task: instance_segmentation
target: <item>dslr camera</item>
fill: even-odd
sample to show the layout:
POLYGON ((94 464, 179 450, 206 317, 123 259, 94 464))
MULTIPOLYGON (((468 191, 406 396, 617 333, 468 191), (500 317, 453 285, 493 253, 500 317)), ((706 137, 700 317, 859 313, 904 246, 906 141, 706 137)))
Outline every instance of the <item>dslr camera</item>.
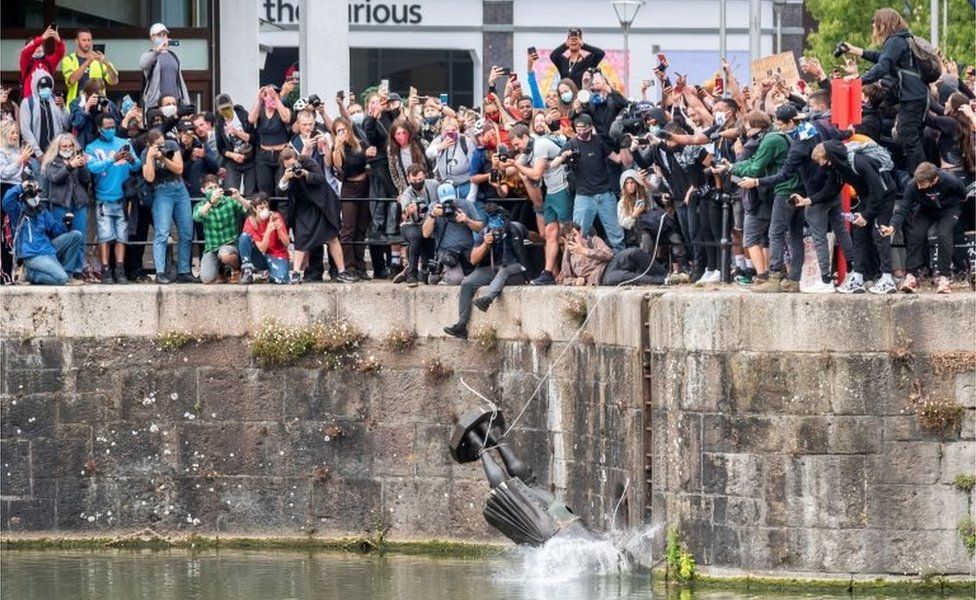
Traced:
POLYGON ((441 202, 441 207, 443 212, 442 216, 448 219, 453 219, 456 215, 456 207, 454 201, 450 199, 446 199, 441 202))
POLYGON ((416 206, 416 211, 411 216, 411 221, 413 224, 420 225, 425 219, 429 211, 429 203, 422 201, 417 201, 412 203, 416 206))
POLYGON ((504 145, 498 145, 496 156, 498 157, 499 162, 504 163, 511 159, 512 157, 510 149, 504 145))
POLYGON ((567 159, 567 163, 569 166, 573 166, 577 165, 580 157, 581 153, 579 149, 574 147, 570 149, 570 154, 567 159))
POLYGON ((503 240, 506 234, 504 226, 497 226, 488 228, 485 233, 485 237, 491 236, 493 243, 497 243, 503 240))
POLYGON ((314 94, 307 97, 307 104, 317 109, 323 104, 319 96, 314 94))
POLYGON ((22 188, 19 200, 25 203, 31 209, 36 208, 40 203, 40 199, 39 194, 40 190, 37 181, 33 179, 27 179, 22 184, 22 188))
POLYGON ((296 162, 290 168, 290 170, 295 177, 299 176, 304 173, 304 169, 300 163, 296 162))
POLYGON ((836 58, 840 58, 841 56, 849 51, 849 45, 844 41, 838 43, 833 52, 833 56, 836 58))

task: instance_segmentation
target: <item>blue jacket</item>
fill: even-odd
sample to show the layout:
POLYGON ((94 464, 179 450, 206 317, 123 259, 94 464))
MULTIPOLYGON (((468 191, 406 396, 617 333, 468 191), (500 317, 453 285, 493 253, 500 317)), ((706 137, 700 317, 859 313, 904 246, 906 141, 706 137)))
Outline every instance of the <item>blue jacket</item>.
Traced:
MULTIPOLYGON (((73 100, 69 106, 70 112, 70 124, 81 146, 84 147, 97 138, 98 133, 95 118, 103 113, 95 112, 92 113, 85 110, 85 106, 81 102, 81 96, 73 100)), ((121 116, 114 102, 110 100, 108 102, 108 111, 115 120, 117 126, 121 124, 121 116)))
POLYGON ((110 142, 99 136, 87 146, 85 150, 89 157, 87 167, 94 177, 95 185, 95 202, 117 202, 123 200, 124 196, 123 187, 130 174, 138 172, 141 168, 142 164, 138 155, 132 150, 133 163, 118 165, 114 165, 116 153, 123 147, 130 144, 129 140, 122 138, 116 138, 110 142))
POLYGON ((36 213, 32 215, 23 210, 24 205, 19 199, 23 187, 19 184, 9 189, 2 199, 2 208, 9 217, 14 233, 16 257, 25 259, 37 256, 56 256, 56 250, 50 240, 68 231, 62 221, 56 218, 44 205, 39 206, 36 213))

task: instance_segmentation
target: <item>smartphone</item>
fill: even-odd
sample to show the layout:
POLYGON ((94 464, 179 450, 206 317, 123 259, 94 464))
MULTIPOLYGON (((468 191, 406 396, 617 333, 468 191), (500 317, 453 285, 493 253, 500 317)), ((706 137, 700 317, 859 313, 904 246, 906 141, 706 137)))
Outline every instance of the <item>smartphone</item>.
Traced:
POLYGON ((289 79, 292 81, 296 82, 296 83, 300 81, 300 71, 298 70, 294 70, 296 71, 293 71, 289 79))
POLYGON ((414 86, 410 86, 409 89, 409 93, 408 97, 411 96, 415 96, 419 95, 417 90, 414 86))
POLYGON ((644 199, 639 197, 635 203, 635 208, 641 208, 645 206, 646 204, 644 199))
POLYGON ((339 100, 344 101, 345 99, 345 91, 341 90, 340 89, 337 93, 337 98, 338 96, 339 100))
POLYGON ((665 62, 666 64, 666 57, 664 53, 657 53, 657 58, 659 65, 664 65, 665 62))
POLYGON ((180 46, 180 41, 178 40, 171 39, 168 41, 168 45, 172 47, 176 47, 180 46))
POLYGON ((502 75, 511 75, 511 67, 506 66, 502 66, 504 67, 501 67, 501 71, 502 75))
POLYGON ((65 96, 64 92, 62 91, 58 91, 53 95, 57 98, 59 98, 63 99, 65 96))
POLYGON ((448 105, 448 101, 449 97, 447 93, 441 93, 439 96, 439 100, 442 105, 448 105))
POLYGON ((93 44, 92 49, 93 47, 93 51, 98 52, 103 54, 105 53, 106 45, 104 44, 93 44))
POLYGON ((722 76, 718 76, 715 78, 714 89, 716 95, 722 95, 724 92, 724 82, 722 76))
POLYGON ((532 46, 528 48, 528 55, 532 56, 536 56, 538 54, 536 46, 532 46))
POLYGON ((379 85, 378 92, 381 96, 389 96, 389 79, 382 79, 379 85))

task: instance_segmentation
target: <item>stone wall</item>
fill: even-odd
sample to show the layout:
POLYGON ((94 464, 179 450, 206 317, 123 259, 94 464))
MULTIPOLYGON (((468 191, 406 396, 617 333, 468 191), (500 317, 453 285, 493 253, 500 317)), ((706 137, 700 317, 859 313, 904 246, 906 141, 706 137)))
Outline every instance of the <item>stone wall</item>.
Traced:
POLYGON ((446 446, 455 413, 483 402, 461 382, 496 402, 512 420, 551 367, 552 371, 509 439, 549 487, 564 496, 593 529, 606 530, 618 500, 617 526, 675 524, 699 564, 742 571, 842 574, 973 573, 973 562, 955 530, 976 499, 955 485, 956 476, 976 473, 976 296, 823 297, 688 290, 586 290, 512 288, 486 315, 476 311, 472 328, 494 325, 500 342, 494 350, 445 337, 440 328, 456 319, 456 289, 361 284, 296 286, 149 286, 4 289, 0 314, 3 380, 0 402, 0 530, 4 533, 112 533, 142 528, 207 534, 354 535, 389 528, 389 538, 501 541, 480 516, 487 485, 478 466, 452 464, 446 446), (375 356, 383 366, 378 374, 329 369, 312 356, 286 367, 262 368, 251 358, 248 335, 272 316, 286 326, 341 316, 369 335, 361 354, 375 356), (948 431, 926 431, 908 405, 913 394, 935 400, 954 400, 965 408, 958 426, 948 431), (382 344, 394 327, 413 329, 420 337, 414 351, 396 354, 382 344), (585 297, 591 319, 579 341, 564 308, 577 294, 585 297), (437 356, 456 371, 442 384, 427 381, 424 360, 437 356), (172 332, 193 333, 199 340, 169 351, 162 341, 172 332))
MULTIPOLYGON (((3 532, 110 533, 150 527, 162 531, 245 534, 300 535, 311 530, 327 536, 365 534, 387 528, 392 539, 501 540, 480 515, 488 488, 479 466, 453 464, 446 449, 455 413, 484 403, 460 381, 497 403, 512 420, 575 332, 561 310, 570 294, 562 290, 511 289, 487 315, 476 314, 473 327, 494 323, 501 341, 495 351, 446 337, 440 329, 456 319, 456 288, 407 288, 376 284, 351 286, 156 287, 152 286, 5 289, 1 319, 3 391, 0 407, 0 450, 3 460, 0 524, 3 532), (328 369, 311 356, 287 367, 261 368, 252 360, 246 336, 270 317, 289 325, 342 316, 370 336, 360 354, 375 356, 383 366, 378 374, 328 369), (417 348, 403 354, 384 349, 383 339, 395 326, 418 331, 417 348), (425 377, 424 360, 436 356, 456 371, 445 383, 431 383, 425 377), (200 339, 168 351, 163 339, 172 332, 192 333, 200 339)), ((509 439, 547 485, 561 493, 592 527, 603 530, 629 476, 641 469, 640 434, 640 293, 607 296, 593 322, 591 339, 567 351, 509 439)), ((640 520, 641 486, 633 486, 617 519, 623 524, 640 520)))
POLYGON ((973 516, 974 496, 953 484, 957 475, 975 475, 976 373, 976 297, 969 295, 948 298, 763 296, 732 294, 689 295, 667 294, 651 299, 650 316, 653 481, 652 518, 678 524, 685 541, 700 563, 735 569, 863 574, 974 573, 974 564, 955 529, 967 514, 973 516), (907 399, 915 392, 936 400, 954 400, 966 408, 959 427, 945 432, 923 430, 907 399))

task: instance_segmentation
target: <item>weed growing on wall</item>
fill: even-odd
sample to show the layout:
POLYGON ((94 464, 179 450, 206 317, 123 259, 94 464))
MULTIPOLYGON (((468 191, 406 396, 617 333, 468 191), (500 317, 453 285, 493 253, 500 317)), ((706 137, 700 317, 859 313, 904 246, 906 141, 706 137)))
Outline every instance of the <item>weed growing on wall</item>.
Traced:
POLYGON ((588 314, 588 309, 585 296, 575 295, 567 299, 563 307, 563 316, 577 327, 581 327, 586 321, 588 314))
POLYGON ((426 359, 423 364, 426 378, 429 382, 438 383, 445 381, 453 376, 454 372, 453 368, 441 362, 441 360, 435 357, 426 359))
POLYGON ((488 323, 475 328, 471 336, 481 350, 491 351, 496 349, 498 345, 498 336, 496 328, 488 323))
POLYGON ((395 327, 387 334, 384 344, 390 351, 401 353, 408 351, 414 348, 416 344, 417 336, 415 331, 399 327, 395 327))
POLYGON ((964 474, 957 474, 954 480, 955 486, 960 490, 969 493, 976 485, 976 476, 964 474))
POLYGON ((953 435, 958 431, 964 411, 963 407, 952 399, 940 398, 933 398, 923 394, 916 387, 916 392, 909 396, 909 407, 916 416, 921 429, 938 433, 944 436, 953 435))
POLYGON ((972 556, 976 553, 976 524, 970 515, 966 515, 959 523, 957 529, 958 533, 964 544, 969 554, 972 556))
POLYGON ((696 574, 696 563, 692 554, 686 551, 680 538, 680 534, 677 526, 673 525, 668 529, 666 545, 666 560, 668 568, 668 578, 676 581, 682 584, 688 584, 692 582, 696 574))
POLYGON ((160 334, 157 339, 160 348, 165 351, 175 351, 183 348, 195 339, 191 334, 184 332, 173 331, 160 334))
POLYGON ((354 364, 359 357, 357 353, 366 337, 365 335, 345 320, 338 319, 306 325, 286 326, 271 318, 262 323, 256 332, 252 334, 250 347, 252 356, 261 367, 271 367, 291 364, 307 355, 318 354, 327 368, 338 368, 346 364, 354 364))

